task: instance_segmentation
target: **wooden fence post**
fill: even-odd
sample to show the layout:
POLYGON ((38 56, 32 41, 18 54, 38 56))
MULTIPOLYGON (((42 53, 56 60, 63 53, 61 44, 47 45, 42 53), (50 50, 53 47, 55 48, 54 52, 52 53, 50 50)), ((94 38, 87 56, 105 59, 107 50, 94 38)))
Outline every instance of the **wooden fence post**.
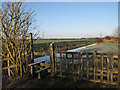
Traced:
POLYGON ((82 68, 83 70, 83 65, 82 60, 83 62, 82 56, 82 52, 79 54, 81 54, 80 61, 80 67, 81 71, 80 69, 81 73, 81 80, 83 78, 82 74, 83 72, 82 68))
POLYGON ((62 55, 60 51, 60 75, 62 78, 62 55))
POLYGON ((88 53, 86 53, 86 57, 87 61, 86 60, 87 64, 86 68, 87 66, 87 81, 89 78, 89 59, 88 61, 89 57, 88 53))
MULTIPOLYGON (((33 46, 33 42, 32 33, 29 33, 29 37, 30 49, 30 56, 31 60, 30 63, 34 63, 34 57, 33 46)), ((31 72, 32 70, 31 74, 34 74, 35 72, 34 67, 30 68, 32 69, 31 72)))
POLYGON ((56 70, 54 70, 56 74, 57 70, 57 65, 56 64, 57 60, 56 56, 57 58, 57 54, 54 50, 54 56, 55 54, 54 58, 55 56, 55 67, 54 65, 55 69, 56 70))
POLYGON ((120 54, 118 54, 118 79, 119 89, 120 87, 120 54))
POLYGON ((82 53, 78 52, 78 80, 80 77, 80 72, 81 60, 81 54, 82 53))
POLYGON ((32 33, 29 33, 29 38, 30 48, 31 54, 30 52, 31 56, 31 62, 34 63, 34 59, 33 46, 33 42, 32 33))
POLYGON ((95 66, 96 62, 96 55, 97 51, 94 51, 94 58, 93 63, 94 61, 93 73, 93 78, 95 82, 96 76, 95 74, 97 73, 95 73, 96 69, 95 71, 96 67, 96 64, 95 66))
POLYGON ((103 82, 103 54, 101 54, 101 72, 100 81, 103 82))
POLYGON ((53 41, 49 46, 50 54, 50 59, 51 71, 51 76, 54 76, 55 74, 55 45, 53 41))
POLYGON ((74 68, 75 70, 74 65, 74 53, 72 53, 72 66, 73 78, 75 81, 75 71, 74 68))
POLYGON ((111 55, 111 82, 113 82, 113 55, 111 55))

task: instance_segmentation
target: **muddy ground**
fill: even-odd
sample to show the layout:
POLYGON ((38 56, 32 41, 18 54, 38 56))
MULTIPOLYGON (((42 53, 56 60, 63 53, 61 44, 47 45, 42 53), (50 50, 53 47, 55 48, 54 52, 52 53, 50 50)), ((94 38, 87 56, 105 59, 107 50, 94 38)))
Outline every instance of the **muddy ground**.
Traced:
POLYGON ((22 81, 20 81, 20 82, 7 87, 5 88, 13 88, 15 90, 19 88, 116 88, 117 90, 118 86, 117 85, 107 84, 101 83, 97 83, 89 81, 83 80, 77 80, 76 82, 72 79, 63 78, 57 77, 52 77, 49 75, 46 76, 46 77, 39 79, 37 77, 30 79, 22 81))

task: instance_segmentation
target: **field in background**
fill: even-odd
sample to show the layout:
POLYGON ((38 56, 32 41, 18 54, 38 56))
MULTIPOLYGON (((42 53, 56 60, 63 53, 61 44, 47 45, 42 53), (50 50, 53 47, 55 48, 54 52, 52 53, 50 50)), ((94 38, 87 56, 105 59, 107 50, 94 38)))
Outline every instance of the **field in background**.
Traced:
POLYGON ((74 40, 76 39, 70 40, 65 40, 63 39, 59 40, 61 39, 56 40, 58 39, 54 40, 50 39, 46 40, 48 39, 44 40, 40 39, 41 40, 33 40, 33 47, 34 45, 33 49, 34 47, 34 52, 44 52, 48 53, 50 43, 53 42, 55 43, 55 49, 58 50, 68 50, 77 48, 83 46, 95 43, 95 39, 88 39, 82 40, 84 39, 80 39, 74 40))
POLYGON ((96 39, 84 39, 86 40, 82 39, 41 39, 37 40, 34 40, 33 44, 36 44, 40 43, 38 44, 43 43, 47 43, 56 42, 54 43, 61 42, 71 42, 75 41, 73 42, 78 41, 96 41, 96 39))
POLYGON ((103 53, 114 54, 118 54, 118 43, 109 42, 105 42, 103 43, 99 43, 96 45, 83 49, 79 50, 81 52, 90 52, 97 51, 99 53, 103 53))

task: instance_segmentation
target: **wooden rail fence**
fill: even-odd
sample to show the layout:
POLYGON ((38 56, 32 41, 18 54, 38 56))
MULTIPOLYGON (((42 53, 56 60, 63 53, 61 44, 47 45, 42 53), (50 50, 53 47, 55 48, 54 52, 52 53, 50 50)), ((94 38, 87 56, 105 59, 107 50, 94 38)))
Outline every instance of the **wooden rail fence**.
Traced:
MULTIPOLYGON (((52 64, 56 65, 54 66, 55 72, 54 72, 57 76, 62 77, 66 77, 71 78, 71 77, 75 80, 80 79, 94 81, 94 82, 111 83, 118 84, 119 82, 119 77, 118 79, 119 74, 118 70, 119 65, 118 62, 119 64, 118 54, 109 54, 103 53, 91 52, 92 53, 88 52, 59 52, 55 51, 55 59, 51 59, 56 61, 54 61, 54 62, 50 64, 54 65, 52 64), (58 55, 59 53, 59 57, 58 55)), ((50 71, 52 71, 51 73, 54 71, 52 70, 50 71)), ((52 67, 51 69, 53 69, 52 67)))

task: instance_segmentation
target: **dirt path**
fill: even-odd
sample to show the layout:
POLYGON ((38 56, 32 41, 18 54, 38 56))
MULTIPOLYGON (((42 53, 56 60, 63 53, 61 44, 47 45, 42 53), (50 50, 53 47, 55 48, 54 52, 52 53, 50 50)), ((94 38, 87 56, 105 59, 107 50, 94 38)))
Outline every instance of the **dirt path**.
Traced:
POLYGON ((62 78, 56 77, 57 78, 52 78, 49 76, 48 76, 44 78, 39 80, 40 79, 35 78, 35 79, 28 80, 24 82, 17 84, 14 89, 19 88, 117 88, 117 86, 115 85, 105 84, 90 82, 91 81, 80 80, 76 81, 76 82, 71 79, 62 78))

